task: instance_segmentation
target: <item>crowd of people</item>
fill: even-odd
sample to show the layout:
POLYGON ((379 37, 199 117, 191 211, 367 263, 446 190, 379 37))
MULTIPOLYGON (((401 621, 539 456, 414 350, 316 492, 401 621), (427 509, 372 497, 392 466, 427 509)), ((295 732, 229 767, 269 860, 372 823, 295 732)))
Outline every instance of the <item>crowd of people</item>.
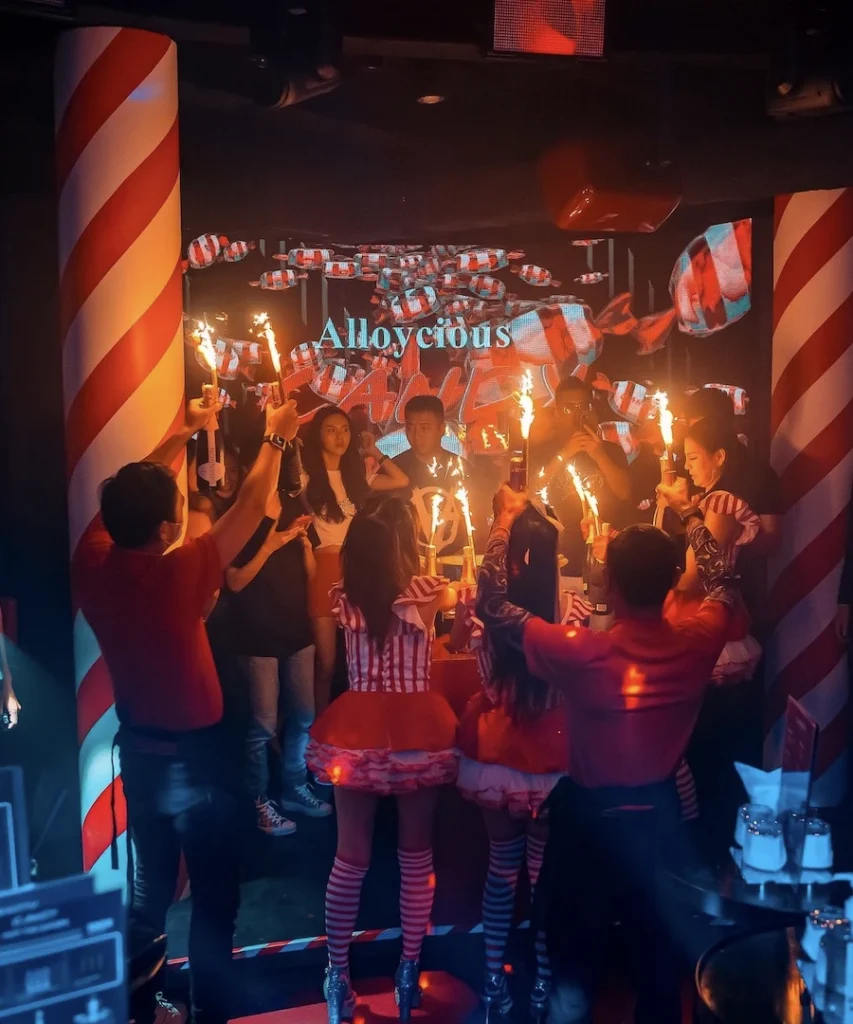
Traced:
MULTIPOLYGON (((694 393, 685 405, 676 483, 660 485, 661 438, 651 430, 630 467, 621 447, 599 438, 594 391, 573 376, 559 384, 553 408, 536 418, 529 463, 548 490, 546 514, 559 521, 560 610, 547 622, 509 600, 506 562, 509 533, 533 496, 498 487, 478 585, 424 573, 424 491, 469 481, 483 517, 501 468, 472 466, 446 452, 444 407, 434 396, 414 397, 404 409, 409 450, 392 460, 333 405, 318 409, 299 444, 296 405, 266 405, 264 435, 229 452, 225 484, 213 492, 190 491, 188 515, 172 467, 190 440, 220 410, 190 401, 185 426, 142 461, 123 467, 101 487, 101 514, 76 551, 81 606, 97 637, 114 683, 123 783, 135 851, 131 935, 162 934, 184 851, 193 897, 189 950, 194 1022, 223 1024, 231 1017, 230 951, 239 899, 239 827, 248 796, 257 828, 276 837, 296 832, 298 816, 337 816, 337 849, 326 893, 327 972, 325 990, 330 1024, 351 1019, 356 1004, 347 961, 381 796, 397 801, 403 949, 394 987, 402 1021, 420 1000, 419 960, 433 902, 432 827, 439 787, 453 784, 481 810, 490 843, 483 903, 486 968, 481 999, 497 1020, 513 1010, 504 965, 518 877, 525 860, 534 898, 536 976, 529 1004, 535 1018, 557 1024, 589 1018, 607 927, 617 915, 636 942, 637 1021, 680 1021, 672 930, 653 880, 662 849, 677 849, 683 820, 692 816, 691 738, 706 715, 708 683, 717 682, 724 711, 754 672, 760 654, 761 558, 779 544, 781 507, 773 475, 738 437, 731 399, 709 388, 694 393), (581 580, 589 523, 564 467, 571 462, 596 496, 610 533, 595 540, 597 557, 605 564, 615 621, 608 631, 589 629, 581 580), (476 652, 482 686, 460 719, 430 682, 437 617, 454 615, 453 643, 476 652), (251 712, 239 774, 222 755, 225 706, 213 651, 226 632, 251 712), (331 699, 339 637, 343 637, 348 689, 331 699), (280 778, 271 781, 267 754, 280 741, 280 778), (666 504, 665 533, 648 522, 657 501, 666 504)), ((136 1007, 136 1024, 171 1020, 165 1002, 136 1007)), ((732 762, 731 741, 708 734, 719 761, 732 762)), ((701 798, 718 778, 695 763, 701 798)))

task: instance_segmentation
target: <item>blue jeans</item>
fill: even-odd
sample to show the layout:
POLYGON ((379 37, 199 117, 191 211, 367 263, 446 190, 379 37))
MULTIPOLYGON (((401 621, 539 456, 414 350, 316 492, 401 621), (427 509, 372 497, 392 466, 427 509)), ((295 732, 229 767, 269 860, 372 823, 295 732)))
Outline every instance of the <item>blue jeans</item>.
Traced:
POLYGON ((302 785, 308 780, 305 756, 311 726, 315 718, 314 669, 315 648, 310 644, 285 660, 269 657, 240 657, 238 661, 248 686, 251 714, 246 743, 246 782, 250 795, 264 799, 268 797, 269 783, 268 748, 282 721, 281 740, 281 764, 282 782, 285 788, 302 785))
MULTIPOLYGON (((238 799, 218 778, 210 756, 182 748, 170 755, 142 752, 120 735, 121 769, 134 855, 134 870, 129 925, 131 951, 165 932, 167 910, 176 896, 181 851, 185 857, 192 895, 192 911, 189 936, 189 952, 194 1020, 199 1024, 225 1024, 230 1019, 232 942, 239 901, 239 862, 236 838, 240 822, 238 799)), ((147 1022, 143 1012, 137 1013, 138 1024, 147 1022)))

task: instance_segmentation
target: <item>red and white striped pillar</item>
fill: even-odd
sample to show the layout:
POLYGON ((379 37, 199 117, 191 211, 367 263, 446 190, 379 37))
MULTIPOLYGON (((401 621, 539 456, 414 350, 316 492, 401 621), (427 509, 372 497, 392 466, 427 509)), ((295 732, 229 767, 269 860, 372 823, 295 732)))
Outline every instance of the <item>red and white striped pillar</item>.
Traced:
MULTIPOLYGON (((61 36, 56 59, 56 149, 59 201, 60 292, 71 554, 97 515, 99 483, 123 465, 150 453, 183 415, 184 398, 177 75, 176 45, 163 35, 128 28, 94 27, 73 30, 61 36)), ((75 606, 74 637, 84 869, 101 875, 110 872, 111 810, 111 747, 117 725, 110 679, 93 634, 81 612, 75 606)), ((119 831, 125 831, 125 811, 119 785, 116 800, 119 831)), ((122 859, 118 881, 124 880, 126 843, 118 843, 122 859)), ((186 471, 180 474, 180 486, 186 491, 186 471)))
POLYGON ((781 480, 786 513, 783 547, 771 563, 770 602, 776 628, 769 651, 765 761, 769 768, 779 764, 786 698, 790 695, 799 699, 821 728, 813 803, 824 806, 839 802, 845 791, 849 722, 847 661, 833 628, 853 475, 853 188, 792 194, 776 198, 774 232, 774 286, 771 413, 772 423, 771 461, 781 480))

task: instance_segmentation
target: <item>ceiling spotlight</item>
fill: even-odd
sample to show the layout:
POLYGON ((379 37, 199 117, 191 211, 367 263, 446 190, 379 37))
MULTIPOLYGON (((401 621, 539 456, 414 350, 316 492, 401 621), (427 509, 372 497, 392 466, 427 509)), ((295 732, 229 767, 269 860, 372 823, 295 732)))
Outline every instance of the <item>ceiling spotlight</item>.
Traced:
POLYGON ((429 105, 433 105, 441 103, 445 100, 444 96, 436 94, 421 95, 417 100, 418 104, 429 105))

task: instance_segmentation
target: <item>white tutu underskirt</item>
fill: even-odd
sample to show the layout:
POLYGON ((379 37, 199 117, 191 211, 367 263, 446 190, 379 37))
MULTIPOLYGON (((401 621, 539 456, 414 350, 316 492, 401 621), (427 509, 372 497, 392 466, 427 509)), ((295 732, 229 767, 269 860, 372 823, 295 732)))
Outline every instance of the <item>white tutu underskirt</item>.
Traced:
POLYGON ((712 674, 712 681, 719 685, 730 685, 746 681, 752 678, 762 654, 762 648, 752 636, 748 635, 742 640, 729 641, 725 646, 716 664, 712 674))
POLYGON ((459 755, 457 786, 464 797, 482 807, 495 810, 507 809, 512 817, 523 817, 534 816, 564 774, 559 772, 538 774, 527 773, 501 765, 484 763, 459 755))

